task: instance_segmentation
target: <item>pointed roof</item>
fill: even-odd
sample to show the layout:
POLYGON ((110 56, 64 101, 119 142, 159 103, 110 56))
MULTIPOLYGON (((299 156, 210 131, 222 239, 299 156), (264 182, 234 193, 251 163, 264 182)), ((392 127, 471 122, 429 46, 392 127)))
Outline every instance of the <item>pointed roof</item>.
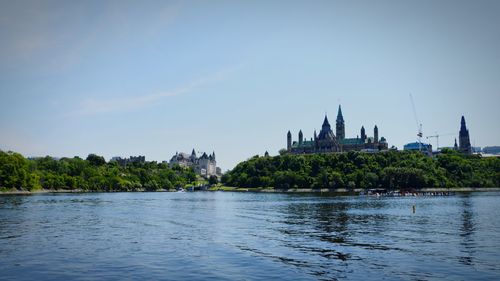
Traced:
POLYGON ((191 155, 192 156, 196 156, 195 149, 193 148, 191 155))
POLYGON ((337 121, 342 121, 342 122, 344 121, 341 108, 341 106, 340 104, 338 108, 337 121))
POLYGON ((329 128, 330 126, 326 113, 325 116, 324 121, 322 127, 328 126, 329 128))
POLYGON ((287 134, 287 136, 291 136, 291 134, 290 129, 287 134))
POLYGON ((466 122, 464 116, 462 116, 461 119, 460 133, 463 134, 465 134, 467 130, 466 126, 466 122))

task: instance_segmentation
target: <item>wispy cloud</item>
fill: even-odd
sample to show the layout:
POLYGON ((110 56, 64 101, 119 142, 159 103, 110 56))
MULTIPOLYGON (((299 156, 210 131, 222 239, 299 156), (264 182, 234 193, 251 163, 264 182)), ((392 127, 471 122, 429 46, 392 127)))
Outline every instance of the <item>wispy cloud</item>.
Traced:
POLYGON ((198 88, 210 83, 226 79, 228 75, 236 70, 239 66, 225 69, 195 80, 183 86, 173 90, 154 93, 148 95, 121 97, 122 98, 104 99, 88 99, 81 102, 79 109, 73 112, 75 115, 85 115, 111 112, 129 110, 136 110, 145 107, 169 97, 177 96, 189 93, 198 88))

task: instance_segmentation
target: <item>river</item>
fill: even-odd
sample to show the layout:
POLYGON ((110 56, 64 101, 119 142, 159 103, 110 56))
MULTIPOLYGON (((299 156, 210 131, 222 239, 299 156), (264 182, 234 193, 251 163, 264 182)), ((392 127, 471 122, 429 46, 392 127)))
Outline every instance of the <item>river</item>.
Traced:
POLYGON ((181 193, 103 193, 19 195, 0 196, 0 280, 296 280, 420 280, 424 279, 455 280, 500 280, 500 192, 482 192, 441 197, 406 197, 402 198, 349 196, 332 196, 317 194, 278 194, 215 192, 181 193))

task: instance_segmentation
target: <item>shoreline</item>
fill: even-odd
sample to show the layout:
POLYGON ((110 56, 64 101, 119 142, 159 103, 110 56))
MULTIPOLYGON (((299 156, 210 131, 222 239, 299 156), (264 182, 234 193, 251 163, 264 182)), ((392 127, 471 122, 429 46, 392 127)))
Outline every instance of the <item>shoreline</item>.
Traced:
MULTIPOLYGON (((334 189, 287 189, 251 188, 230 188, 226 187, 222 189, 207 190, 203 192, 242 192, 265 193, 323 193, 345 195, 359 195, 360 192, 367 191, 363 189, 356 189, 350 190, 342 188, 334 189)), ((125 192, 129 193, 142 192, 148 192, 146 191, 85 191, 77 189, 78 190, 49 190, 27 191, 13 190, 15 191, 0 191, 0 195, 29 195, 46 194, 69 193, 117 193, 125 192)), ((412 190, 418 193, 437 192, 471 193, 472 192, 500 192, 500 187, 479 188, 471 187, 458 187, 456 188, 425 188, 412 190)), ((162 190, 157 191, 150 191, 153 192, 175 192, 177 191, 162 190)))

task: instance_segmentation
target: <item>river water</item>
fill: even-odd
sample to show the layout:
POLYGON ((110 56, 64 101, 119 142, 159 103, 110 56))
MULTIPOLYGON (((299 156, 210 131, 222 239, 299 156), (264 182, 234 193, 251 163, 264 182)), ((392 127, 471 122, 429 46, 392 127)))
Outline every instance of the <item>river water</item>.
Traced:
POLYGON ((25 196, 0 196, 0 279, 5 280, 226 280, 427 280, 500 280, 500 193, 478 193, 439 197, 422 197, 388 198, 331 196, 316 194, 278 194, 211 192, 189 193, 108 193, 86 194, 49 194, 25 196))

